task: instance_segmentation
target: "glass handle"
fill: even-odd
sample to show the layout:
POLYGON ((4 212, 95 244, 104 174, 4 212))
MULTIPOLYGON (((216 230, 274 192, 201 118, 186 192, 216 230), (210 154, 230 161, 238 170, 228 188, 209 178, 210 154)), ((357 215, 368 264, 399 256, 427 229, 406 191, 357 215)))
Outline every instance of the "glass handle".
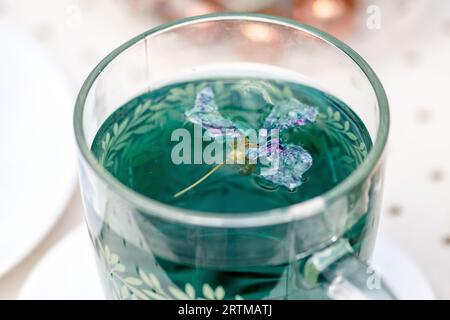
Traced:
POLYGON ((346 239, 340 239, 332 245, 321 251, 316 253, 309 258, 304 267, 303 273, 306 284, 313 287, 318 285, 322 287, 330 299, 339 300, 392 300, 397 298, 371 266, 361 261, 355 256, 352 248, 346 239))

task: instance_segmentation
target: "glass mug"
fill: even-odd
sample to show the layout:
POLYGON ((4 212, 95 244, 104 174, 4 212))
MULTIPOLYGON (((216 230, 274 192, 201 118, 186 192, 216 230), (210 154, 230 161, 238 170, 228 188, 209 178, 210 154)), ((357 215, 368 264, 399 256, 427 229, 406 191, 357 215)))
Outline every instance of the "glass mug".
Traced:
POLYGON ((79 153, 80 181, 86 214, 86 221, 96 254, 100 272, 107 298, 122 299, 390 299, 395 296, 368 264, 375 240, 381 197, 384 153, 389 127, 389 114, 387 98, 378 78, 364 60, 350 48, 331 36, 308 26, 282 18, 252 14, 227 14, 194 17, 159 26, 129 41, 108 55, 91 73, 82 87, 76 103, 74 122, 79 153), (374 145, 365 159, 349 177, 324 194, 292 206, 263 212, 229 214, 197 212, 170 206, 141 195, 119 182, 100 165, 90 148, 96 134, 103 122, 121 105, 144 92, 150 91, 176 79, 195 77, 205 71, 226 76, 226 71, 240 68, 257 75, 262 70, 311 83, 347 103, 366 125, 374 145))

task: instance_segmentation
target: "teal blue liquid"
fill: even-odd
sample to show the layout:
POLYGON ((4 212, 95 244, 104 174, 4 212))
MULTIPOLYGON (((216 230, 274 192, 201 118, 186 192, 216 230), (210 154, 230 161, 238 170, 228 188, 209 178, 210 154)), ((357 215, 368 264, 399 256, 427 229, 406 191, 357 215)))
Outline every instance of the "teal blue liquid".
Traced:
POLYGON ((322 194, 334 187, 351 174, 364 158, 371 146, 370 136, 361 120, 341 101, 319 90, 295 83, 265 82, 261 90, 241 90, 243 81, 229 80, 207 80, 167 86, 136 98, 126 104, 109 117, 97 134, 92 149, 105 167, 121 182, 136 191, 150 198, 176 207, 209 212, 254 212, 284 207, 307 200, 322 194), (223 115, 235 121, 243 122, 256 130, 262 128, 263 123, 273 106, 264 99, 264 95, 270 95, 273 101, 294 97, 300 101, 318 108, 319 116, 314 124, 282 131, 281 138, 287 143, 299 145, 309 152, 313 159, 313 164, 303 177, 304 183, 294 190, 270 184, 254 174, 242 174, 242 169, 235 165, 226 165, 222 167, 202 183, 182 196, 175 198, 174 194, 194 183, 210 171, 214 166, 206 164, 174 164, 171 158, 171 151, 178 142, 171 140, 171 135, 174 130, 181 128, 187 129, 194 137, 194 125, 186 121, 184 114, 186 110, 192 107, 197 93, 206 86, 214 87, 219 109, 223 115), (148 106, 141 115, 134 117, 138 106, 148 106), (108 144, 104 143, 107 135, 111 137, 108 144), (114 125, 121 129, 114 133, 114 125), (126 120, 127 124, 124 128, 120 127, 126 120))
MULTIPOLYGON (((356 114, 340 100, 314 88, 293 82, 244 79, 207 79, 169 85, 134 98, 111 115, 100 128, 92 145, 92 150, 102 165, 123 184, 146 197, 176 207, 206 212, 237 213, 250 213, 285 207, 305 201, 327 192, 348 177, 365 158, 372 145, 368 131, 356 114), (245 123, 256 129, 260 128, 273 107, 263 95, 269 95, 274 102, 292 98, 317 108, 320 113, 313 124, 284 131, 281 135, 283 141, 303 147, 312 157, 313 165, 303 176, 303 184, 295 189, 274 185, 235 165, 224 165, 195 187, 177 198, 173 195, 204 177, 215 166, 204 164, 174 164, 171 160, 171 150, 178 143, 170 140, 173 130, 184 128, 193 134, 194 126, 185 119, 184 113, 193 106, 197 93, 208 85, 213 89, 221 113, 234 121, 245 123), (241 90, 250 84, 259 89, 241 90)), ((265 257, 234 266, 227 262, 209 262, 212 252, 200 253, 183 252, 178 241, 171 241, 177 237, 181 242, 198 241, 198 230, 185 231, 182 226, 153 220, 143 213, 137 213, 132 218, 143 237, 138 241, 127 237, 105 223, 100 234, 93 239, 103 264, 109 290, 114 298, 182 298, 206 298, 210 297, 231 299, 302 298, 298 276, 301 260, 294 266, 286 261, 265 262, 265 257), (107 253, 116 254, 125 270, 112 272, 115 266, 108 262, 107 253), (131 277, 136 280, 129 283, 124 280, 131 277)), ((357 252, 368 228, 367 215, 362 215, 358 222, 348 229, 347 237, 357 252)), ((269 231, 265 234, 250 234, 251 242, 260 236, 261 242, 268 241, 267 250, 283 250, 284 233, 280 232, 280 240, 269 231)), ((233 255, 233 246, 240 246, 239 235, 226 234, 231 247, 220 253, 233 255)), ((99 224, 104 223, 96 217, 92 217, 99 224)))

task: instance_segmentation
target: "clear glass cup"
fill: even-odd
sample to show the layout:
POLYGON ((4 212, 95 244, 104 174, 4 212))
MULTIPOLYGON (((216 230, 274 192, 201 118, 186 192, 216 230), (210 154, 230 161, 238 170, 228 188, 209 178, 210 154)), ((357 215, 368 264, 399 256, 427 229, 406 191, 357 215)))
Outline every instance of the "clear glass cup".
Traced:
POLYGON ((79 152, 80 181, 86 214, 86 221, 98 259, 99 268, 107 297, 121 299, 273 299, 372 298, 388 299, 395 298, 368 263, 375 241, 381 197, 384 153, 389 127, 388 102, 380 81, 365 61, 349 47, 331 36, 313 28, 287 19, 255 14, 215 14, 190 18, 159 26, 132 39, 108 55, 91 73, 81 89, 75 108, 75 129, 79 152), (223 76, 231 71, 241 70, 253 74, 304 82, 329 93, 347 103, 365 123, 373 141, 373 147, 364 161, 348 178, 326 193, 307 201, 288 207, 264 212, 232 214, 197 212, 169 206, 139 194, 119 182, 101 166, 90 149, 96 133, 106 118, 127 101, 143 93, 179 79, 200 77, 206 73, 223 76))

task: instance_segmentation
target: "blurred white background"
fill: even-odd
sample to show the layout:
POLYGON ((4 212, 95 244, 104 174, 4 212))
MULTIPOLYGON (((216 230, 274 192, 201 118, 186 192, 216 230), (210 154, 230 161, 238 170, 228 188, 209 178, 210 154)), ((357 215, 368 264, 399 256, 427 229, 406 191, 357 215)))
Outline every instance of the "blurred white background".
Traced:
MULTIPOLYGON (((332 0, 294 0, 299 7, 308 5, 315 10, 300 9, 296 18, 316 24, 336 34, 362 54, 375 69, 386 89, 391 104, 392 116, 392 127, 385 186, 385 195, 380 231, 398 244, 415 262, 429 281, 437 298, 450 299, 450 96, 448 88, 450 81, 450 4, 440 0, 421 1, 384 0, 346 0, 340 9, 326 4, 332 0), (340 12, 341 18, 325 25, 323 21, 334 12, 340 12), (372 25, 374 16, 380 24, 372 25)), ((184 0, 174 8, 161 10, 158 0, 44 0, 37 1, 19 0, 0 0, 0 27, 5 23, 33 41, 44 51, 47 58, 61 74, 69 99, 73 100, 87 74, 109 52, 130 38, 170 18, 219 10, 218 1, 211 1, 200 4, 184 0)), ((70 188, 70 199, 61 206, 51 225, 41 227, 46 231, 34 240, 24 258, 14 262, 10 270, 0 275, 0 298, 13 299, 17 297, 35 267, 45 256, 69 231, 82 224, 83 214, 78 186, 68 178, 66 188, 70 188)), ((6 103, 0 99, 0 116, 4 119, 11 114, 4 111, 14 107, 14 101, 6 103)), ((0 240, 13 247, 14 242, 0 234, 0 240)), ((6 159, 8 151, 1 145, 0 157, 6 159)), ((48 100, 56 99, 57 95, 49 89, 48 100)), ((37 79, 45 80, 47 75, 37 72, 37 79)), ((7 213, 0 211, 0 226, 7 213)), ((64 107, 71 113, 73 105, 65 103, 64 107)), ((43 214, 30 207, 29 211, 36 215, 43 214)), ((27 195, 23 194, 20 199, 27 205, 27 195)), ((6 51, 5 44, 2 38, 0 49, 6 51)), ((270 8, 269 12, 277 13, 277 8, 270 8)), ((31 224, 27 217, 22 224, 31 224)))

